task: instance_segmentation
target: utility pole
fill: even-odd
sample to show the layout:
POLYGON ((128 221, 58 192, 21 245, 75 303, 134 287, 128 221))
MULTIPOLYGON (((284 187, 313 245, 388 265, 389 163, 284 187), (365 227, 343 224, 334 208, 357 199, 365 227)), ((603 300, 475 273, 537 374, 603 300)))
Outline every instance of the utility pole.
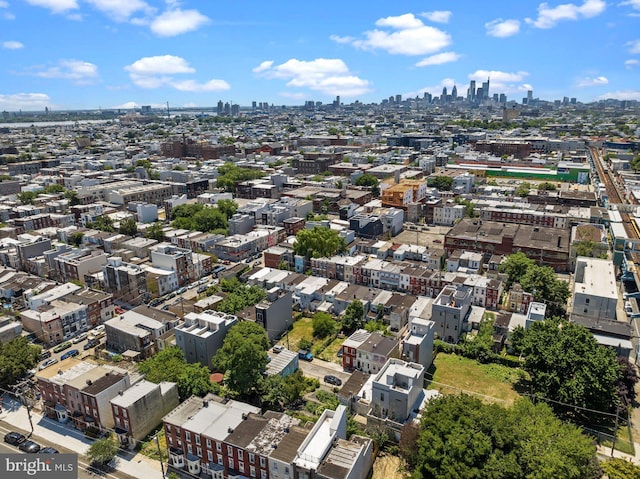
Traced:
POLYGON ((157 435, 153 437, 157 446, 160 464, 161 465, 162 477, 165 477, 165 473, 164 464, 162 458, 161 448, 160 448, 158 436, 157 435))

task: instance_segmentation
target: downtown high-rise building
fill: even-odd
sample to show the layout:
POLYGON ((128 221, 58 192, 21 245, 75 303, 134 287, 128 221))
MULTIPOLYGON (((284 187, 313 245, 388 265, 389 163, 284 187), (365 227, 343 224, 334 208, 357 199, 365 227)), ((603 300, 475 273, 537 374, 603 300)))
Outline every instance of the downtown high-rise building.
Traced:
POLYGON ((467 101, 473 104, 476 100, 476 84, 475 80, 471 80, 467 91, 467 101))
POLYGON ((452 89, 451 95, 451 99, 452 101, 456 101, 458 96, 457 93, 457 88, 455 84, 454 85, 452 89))
POLYGON ((488 77, 487 81, 482 83, 482 98, 483 100, 487 100, 489 97, 489 90, 490 84, 490 80, 488 77))

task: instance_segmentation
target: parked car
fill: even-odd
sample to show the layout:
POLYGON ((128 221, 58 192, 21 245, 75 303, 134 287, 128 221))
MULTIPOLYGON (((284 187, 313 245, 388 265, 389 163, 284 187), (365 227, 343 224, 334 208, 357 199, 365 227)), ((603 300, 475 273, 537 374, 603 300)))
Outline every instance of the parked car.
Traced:
POLYGON ((29 440, 25 440, 27 441, 22 442, 18 447, 20 450, 26 453, 37 453, 41 450, 41 446, 33 441, 29 440))
POLYGON ((51 356, 51 351, 47 350, 42 350, 40 356, 40 360, 44 360, 50 358, 51 356))
POLYGON ((272 349, 273 352, 277 354, 283 351, 284 350, 284 346, 280 345, 275 345, 272 349))
POLYGON ((20 433, 14 431, 7 433, 4 437, 4 442, 5 442, 12 445, 18 445, 25 441, 26 441, 26 437, 20 433))
POLYGON ((50 366, 59 362, 58 358, 52 358, 45 361, 40 365, 38 369, 41 370, 42 370, 50 366))
POLYGON ((88 333, 84 332, 74 338, 72 341, 73 344, 76 344, 84 340, 88 337, 88 333))
POLYGON ((298 358, 306 361, 312 361, 313 359, 313 354, 306 350, 302 349, 298 351, 298 358))
POLYGON ((186 287, 182 287, 180 288, 175 292, 179 295, 184 294, 187 290, 187 288, 186 287))
POLYGON ((71 347, 72 346, 72 342, 71 341, 67 341, 67 342, 62 343, 54 347, 53 350, 54 353, 58 353, 62 351, 71 347))
POLYGON ((72 349, 67 352, 60 357, 60 360, 64 360, 79 355, 79 350, 75 349, 72 349))
POLYGON ((59 454, 59 451, 56 449, 52 447, 43 447, 45 448, 41 448, 38 452, 40 454, 59 454))
POLYGON ((341 386, 342 385, 342 381, 337 377, 333 375, 325 375, 324 378, 324 382, 337 386, 341 386))
POLYGON ((94 347, 98 346, 100 343, 101 342, 97 339, 94 339, 90 340, 85 344, 83 348, 85 351, 94 347))

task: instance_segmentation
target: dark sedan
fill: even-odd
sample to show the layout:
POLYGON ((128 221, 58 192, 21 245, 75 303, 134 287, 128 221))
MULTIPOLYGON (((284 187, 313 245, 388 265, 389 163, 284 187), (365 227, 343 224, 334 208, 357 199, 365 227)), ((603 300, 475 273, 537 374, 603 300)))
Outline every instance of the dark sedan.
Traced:
POLYGON ((28 453, 37 453, 41 450, 41 446, 33 441, 29 440, 28 440, 23 442, 17 447, 22 451, 28 453))
POLYGON ((324 377, 324 381, 327 383, 337 386, 341 386, 342 382, 338 377, 331 375, 327 375, 324 377))
POLYGON ((20 433, 16 432, 8 432, 4 437, 4 441, 9 444, 14 445, 18 445, 26 441, 26 437, 20 433))

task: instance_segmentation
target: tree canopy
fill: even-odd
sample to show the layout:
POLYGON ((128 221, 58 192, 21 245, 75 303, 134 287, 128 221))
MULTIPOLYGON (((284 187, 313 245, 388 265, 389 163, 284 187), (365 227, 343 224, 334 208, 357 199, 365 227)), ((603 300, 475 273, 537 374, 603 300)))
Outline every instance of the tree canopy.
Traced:
POLYGON ((315 227, 312 229, 304 229, 299 231, 296 235, 296 239, 293 248, 295 254, 303 256, 307 258, 315 258, 328 257, 345 252, 347 247, 345 239, 339 236, 338 232, 329 228, 315 227))
POLYGON ((429 401, 423 415, 416 442, 410 447, 402 447, 403 453, 413 471, 412 478, 472 479, 488 478, 499 479, 516 478, 545 479, 553 477, 568 479, 598 479, 601 473, 596 456, 596 449, 592 439, 583 435, 579 429, 556 418, 550 408, 544 403, 534 404, 527 399, 521 399, 508 409, 495 404, 485 404, 478 399, 465 395, 455 396, 447 395, 429 401))
POLYGON ((264 289, 256 285, 248 286, 242 283, 236 277, 228 279, 223 279, 220 283, 220 289, 227 293, 224 299, 218 304, 217 310, 231 314, 234 314, 250 306, 253 306, 266 298, 266 293, 264 289))
POLYGON ((109 216, 105 215, 101 215, 96 217, 94 221, 87 225, 90 228, 99 230, 105 232, 111 232, 109 233, 115 232, 115 229, 113 221, 109 216))
POLYGON ((263 170, 259 170, 239 167, 231 162, 228 162, 218 168, 219 177, 216 180, 216 186, 223 189, 228 192, 234 192, 236 183, 240 182, 260 178, 266 174, 263 170))
POLYGON ((121 234, 129 236, 136 236, 138 231, 137 222, 133 217, 128 217, 121 221, 118 231, 121 234))
POLYGON ((206 207, 201 204, 196 203, 192 204, 186 204, 180 205, 173 209, 171 213, 172 223, 173 227, 212 233, 224 234, 228 234, 228 224, 226 214, 220 209, 213 207, 206 207))
POLYGON ((222 346, 215 355, 212 361, 213 367, 225 373, 225 385, 230 392, 243 396, 248 396, 258 391, 263 380, 263 372, 268 361, 266 352, 270 345, 265 329, 259 324, 251 321, 244 321, 238 323, 229 329, 222 346))
POLYGON ((147 238, 156 240, 160 242, 164 241, 166 238, 163 228, 162 222, 155 222, 149 226, 145 231, 145 237, 147 238))
POLYGON ((429 186, 432 186, 442 191, 447 191, 451 190, 453 183, 453 179, 448 176, 437 176, 429 178, 429 186))
POLYGON ((598 411, 610 412, 621 402, 618 393, 618 385, 622 377, 622 369, 613 350, 599 345, 591 332, 582 326, 559 318, 554 318, 541 321, 536 321, 527 329, 512 337, 512 344, 515 352, 522 354, 525 358, 523 367, 530 375, 529 385, 532 394, 554 401, 551 405, 557 412, 569 417, 590 417, 589 412, 566 406, 560 403, 598 411))
POLYGON ((336 329, 336 322, 330 314, 322 311, 319 311, 313 314, 312 320, 313 332, 314 337, 325 338, 330 335, 334 333, 336 329))
POLYGON ((638 155, 636 155, 629 163, 629 165, 632 171, 636 172, 640 171, 640 154, 638 155))
POLYGON ((345 333, 350 333, 362 327, 364 323, 364 307, 361 301, 356 299, 349 304, 345 310, 344 314, 342 318, 342 328, 345 333))
POLYGON ((372 195, 374 196, 378 196, 380 192, 379 186, 379 182, 378 178, 371 174, 363 174, 356 180, 355 185, 360 186, 371 187, 372 195))
POLYGON ((118 450, 118 446, 115 440, 110 436, 108 437, 94 441, 89 448, 87 455, 91 462, 93 464, 99 467, 105 465, 116 457, 118 450))
POLYGON ((23 377, 28 370, 34 368, 39 359, 41 348, 37 346, 30 344, 27 338, 23 336, 12 339, 6 342, 0 342, 0 388, 6 388, 14 384, 23 377))
POLYGON ((184 400, 193 395, 200 396, 204 396, 213 390, 213 386, 209 379, 210 373, 207 367, 198 363, 190 364, 186 362, 182 350, 177 347, 170 347, 162 350, 153 356, 142 362, 139 367, 139 371, 144 374, 147 380, 154 383, 165 381, 173 382, 177 383, 180 399, 184 400))

